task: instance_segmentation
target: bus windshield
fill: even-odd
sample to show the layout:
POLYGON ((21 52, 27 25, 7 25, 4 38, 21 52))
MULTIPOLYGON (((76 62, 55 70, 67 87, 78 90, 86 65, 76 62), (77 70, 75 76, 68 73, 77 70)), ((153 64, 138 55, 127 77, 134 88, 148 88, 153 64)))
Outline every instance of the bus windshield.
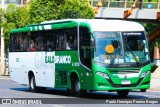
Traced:
POLYGON ((147 42, 145 38, 144 32, 95 32, 93 33, 95 40, 95 44, 94 57, 94 61, 97 62, 110 65, 119 64, 134 64, 139 63, 137 64, 144 63, 147 61, 149 61, 149 54, 148 49, 147 42))

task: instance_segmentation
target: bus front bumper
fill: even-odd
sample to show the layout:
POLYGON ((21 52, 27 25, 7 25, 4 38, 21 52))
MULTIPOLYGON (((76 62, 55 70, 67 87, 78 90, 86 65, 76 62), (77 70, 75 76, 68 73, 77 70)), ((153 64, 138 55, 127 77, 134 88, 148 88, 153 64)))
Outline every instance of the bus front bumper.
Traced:
MULTIPOLYGON (((106 90, 111 91, 126 90, 141 89, 149 89, 150 87, 150 80, 151 74, 149 74, 143 78, 139 78, 137 82, 136 83, 124 84, 116 84, 110 79, 105 79, 106 81, 102 83, 103 82, 97 82, 95 88, 94 86, 94 90, 98 90, 101 91, 99 90, 108 91, 106 90)), ((130 80, 129 78, 128 80, 130 80)), ((121 79, 120 81, 122 81, 121 79)))

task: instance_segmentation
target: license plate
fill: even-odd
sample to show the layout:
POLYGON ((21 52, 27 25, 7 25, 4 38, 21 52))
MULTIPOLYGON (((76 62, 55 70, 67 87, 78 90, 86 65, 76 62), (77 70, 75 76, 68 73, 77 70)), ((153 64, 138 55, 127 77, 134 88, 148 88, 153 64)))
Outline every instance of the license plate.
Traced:
POLYGON ((122 80, 121 83, 123 85, 129 85, 130 84, 130 80, 122 80))

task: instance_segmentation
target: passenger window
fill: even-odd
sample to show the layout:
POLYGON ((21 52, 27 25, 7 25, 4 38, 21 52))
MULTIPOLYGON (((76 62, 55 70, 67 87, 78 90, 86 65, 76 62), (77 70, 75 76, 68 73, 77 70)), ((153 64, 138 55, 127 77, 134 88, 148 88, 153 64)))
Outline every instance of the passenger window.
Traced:
POLYGON ((65 36, 63 31, 59 32, 57 32, 56 36, 57 40, 56 45, 56 50, 65 50, 66 42, 66 36, 65 36))
POLYGON ((47 46, 46 44, 47 48, 47 51, 54 51, 55 49, 55 35, 56 37, 55 32, 54 30, 50 30, 48 31, 47 32, 46 40, 47 42, 46 41, 47 46))
POLYGON ((33 52, 34 51, 45 51, 45 32, 43 31, 36 32, 38 31, 34 32, 31 32, 31 35, 29 35, 29 48, 28 46, 29 50, 29 51, 33 52))
POLYGON ((75 29, 66 29, 65 32, 67 39, 66 50, 73 50, 77 49, 77 29, 73 28, 75 29))
POLYGON ((14 33, 16 34, 12 34, 10 38, 10 52, 23 52, 27 51, 27 46, 28 44, 27 37, 26 33, 18 33, 20 34, 14 33))
POLYGON ((36 49, 35 44, 35 38, 34 37, 30 37, 29 40, 29 51, 31 52, 35 51, 35 47, 36 49))

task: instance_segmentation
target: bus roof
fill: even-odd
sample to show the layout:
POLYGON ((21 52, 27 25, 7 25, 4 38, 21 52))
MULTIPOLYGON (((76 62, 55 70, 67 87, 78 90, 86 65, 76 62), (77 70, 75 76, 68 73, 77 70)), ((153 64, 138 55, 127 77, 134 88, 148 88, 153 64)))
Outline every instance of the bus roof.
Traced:
POLYGON ((77 26, 79 24, 81 25, 82 24, 90 27, 91 31, 91 32, 98 31, 144 31, 144 27, 140 24, 136 22, 127 21, 119 20, 113 20, 97 19, 65 19, 61 20, 57 20, 41 22, 42 23, 30 25, 23 28, 13 29, 10 31, 10 33, 23 32, 37 31, 44 30, 55 29, 68 28, 77 26))

